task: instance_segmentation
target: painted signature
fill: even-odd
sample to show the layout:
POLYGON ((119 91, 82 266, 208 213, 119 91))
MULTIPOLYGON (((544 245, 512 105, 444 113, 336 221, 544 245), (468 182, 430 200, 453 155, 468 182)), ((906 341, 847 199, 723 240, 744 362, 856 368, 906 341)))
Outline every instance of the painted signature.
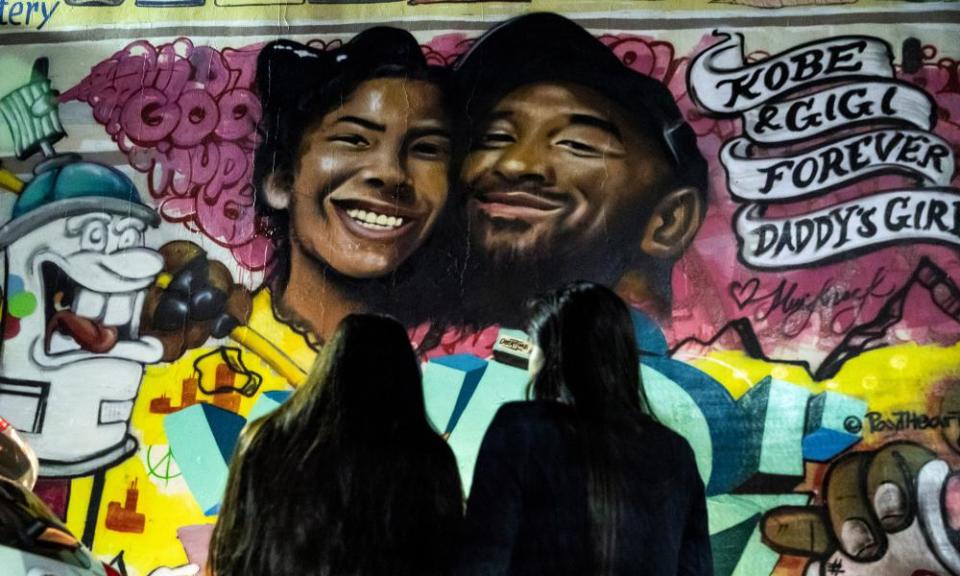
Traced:
POLYGON ((798 282, 781 279, 773 289, 764 289, 759 278, 754 277, 744 282, 734 281, 728 286, 728 292, 740 310, 756 305, 755 318, 762 321, 779 312, 783 314, 782 334, 789 337, 798 335, 809 326, 812 315, 819 309, 830 310, 829 325, 835 334, 842 334, 851 329, 869 300, 887 298, 897 289, 896 284, 885 287, 886 281, 886 269, 880 266, 866 286, 852 288, 838 284, 834 278, 827 279, 816 292, 800 292, 798 282))

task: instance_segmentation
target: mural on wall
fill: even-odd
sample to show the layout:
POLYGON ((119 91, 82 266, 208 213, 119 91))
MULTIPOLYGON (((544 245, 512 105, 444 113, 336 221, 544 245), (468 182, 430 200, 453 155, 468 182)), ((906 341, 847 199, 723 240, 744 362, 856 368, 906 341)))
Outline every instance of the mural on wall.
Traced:
POLYGON ((0 183, 8 210, 0 234, 4 270, 0 362, 0 413, 35 448, 42 469, 36 492, 97 555, 123 575, 181 574, 185 564, 204 564, 233 449, 244 425, 282 404, 302 380, 338 320, 354 310, 387 312, 403 320, 421 356, 428 417, 453 447, 467 492, 482 436, 501 403, 525 398, 530 344, 522 330, 525 299, 568 280, 589 279, 614 287, 633 306, 645 390, 657 418, 689 439, 706 488, 715 573, 722 575, 960 575, 960 203, 955 159, 960 146, 960 79, 955 22, 918 24, 903 34, 857 23, 784 35, 762 23, 648 32, 629 18, 604 23, 571 13, 573 20, 547 15, 477 40, 496 20, 461 27, 442 20, 410 23, 417 40, 374 25, 276 35, 180 36, 110 40, 89 54, 40 44, 5 85, 0 110, 9 138, 0 142, 0 183), (403 80, 369 64, 383 49, 403 80))

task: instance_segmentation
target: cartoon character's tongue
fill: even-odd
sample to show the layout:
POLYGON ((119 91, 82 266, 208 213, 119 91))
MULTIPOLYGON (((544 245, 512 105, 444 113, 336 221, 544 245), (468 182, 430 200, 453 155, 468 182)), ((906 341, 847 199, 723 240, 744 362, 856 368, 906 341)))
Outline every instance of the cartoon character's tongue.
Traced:
POLYGON ((48 350, 51 336, 56 332, 69 336, 83 349, 92 353, 105 353, 112 349, 118 339, 118 331, 116 327, 102 325, 99 321, 79 316, 68 310, 62 310, 55 313, 51 318, 47 326, 46 337, 48 350))

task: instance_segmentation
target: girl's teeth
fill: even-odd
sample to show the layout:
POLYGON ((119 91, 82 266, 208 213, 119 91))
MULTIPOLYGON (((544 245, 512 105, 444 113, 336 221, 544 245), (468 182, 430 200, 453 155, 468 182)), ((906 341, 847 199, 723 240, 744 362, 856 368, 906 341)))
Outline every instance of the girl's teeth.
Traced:
POLYGON ((378 230, 386 230, 400 227, 405 220, 401 217, 389 216, 359 209, 350 209, 346 213, 357 222, 367 228, 378 230))

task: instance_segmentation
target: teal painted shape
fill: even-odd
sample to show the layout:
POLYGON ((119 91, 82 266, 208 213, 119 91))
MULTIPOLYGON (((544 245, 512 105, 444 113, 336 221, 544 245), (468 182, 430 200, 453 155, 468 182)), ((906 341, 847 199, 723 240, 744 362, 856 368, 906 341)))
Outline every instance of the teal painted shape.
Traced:
POLYGON ((715 573, 733 576, 765 576, 770 574, 780 558, 779 554, 763 544, 759 519, 768 511, 781 506, 801 506, 809 503, 809 497, 804 494, 760 494, 738 495, 727 494, 708 497, 707 501, 709 530, 715 555, 717 549, 713 538, 723 536, 724 539, 719 541, 724 547, 724 562, 729 571, 715 573), (738 557, 733 538, 734 532, 724 535, 727 531, 735 528, 746 529, 742 524, 749 522, 752 526, 749 536, 742 541, 738 557), (737 556, 734 563, 733 556, 737 556), (733 567, 729 569, 731 562, 733 567))
POLYGON ((705 486, 710 486, 714 459, 714 445, 710 422, 691 393, 675 381, 650 365, 641 364, 641 376, 646 397, 657 420, 686 439, 694 451, 699 473, 705 486))
POLYGON ((263 392, 257 399, 247 418, 248 422, 252 422, 271 413, 292 396, 293 392, 284 390, 263 392))
POLYGON ((229 462, 246 420, 235 413, 207 404, 197 404, 168 415, 164 420, 164 428, 171 451, 195 500, 206 515, 214 515, 218 510, 227 481, 229 462))
POLYGON ((431 359, 423 369, 423 388, 428 417, 431 424, 438 433, 450 433, 456 426, 478 385, 488 365, 487 361, 471 354, 458 354, 431 359))
POLYGON ((818 462, 827 462, 860 440, 860 433, 851 433, 847 428, 848 423, 862 423, 867 411, 867 402, 845 395, 827 391, 815 396, 810 400, 805 428, 806 434, 803 440, 803 451, 805 459, 818 462))
POLYGON ((743 454, 744 464, 754 474, 801 477, 803 473, 803 448, 802 443, 805 431, 807 408, 810 392, 798 386, 772 378, 768 376, 751 388, 738 402, 748 425, 749 441, 743 454))
POLYGON ((139 205, 143 204, 133 182, 121 172, 109 166, 87 162, 75 162, 40 173, 28 184, 18 198, 13 210, 12 218, 18 218, 38 208, 60 200, 88 197, 110 198, 124 201, 139 205))
POLYGON ((714 576, 731 576, 741 558, 743 551, 746 547, 751 536, 759 521, 760 516, 755 515, 742 522, 715 535, 712 535, 710 539, 713 557, 714 576))
POLYGON ((508 402, 525 400, 529 376, 526 371, 494 361, 490 361, 467 405, 460 416, 457 424, 450 434, 449 444, 457 459, 465 494, 469 494, 476 460, 484 434, 500 406, 508 402))

